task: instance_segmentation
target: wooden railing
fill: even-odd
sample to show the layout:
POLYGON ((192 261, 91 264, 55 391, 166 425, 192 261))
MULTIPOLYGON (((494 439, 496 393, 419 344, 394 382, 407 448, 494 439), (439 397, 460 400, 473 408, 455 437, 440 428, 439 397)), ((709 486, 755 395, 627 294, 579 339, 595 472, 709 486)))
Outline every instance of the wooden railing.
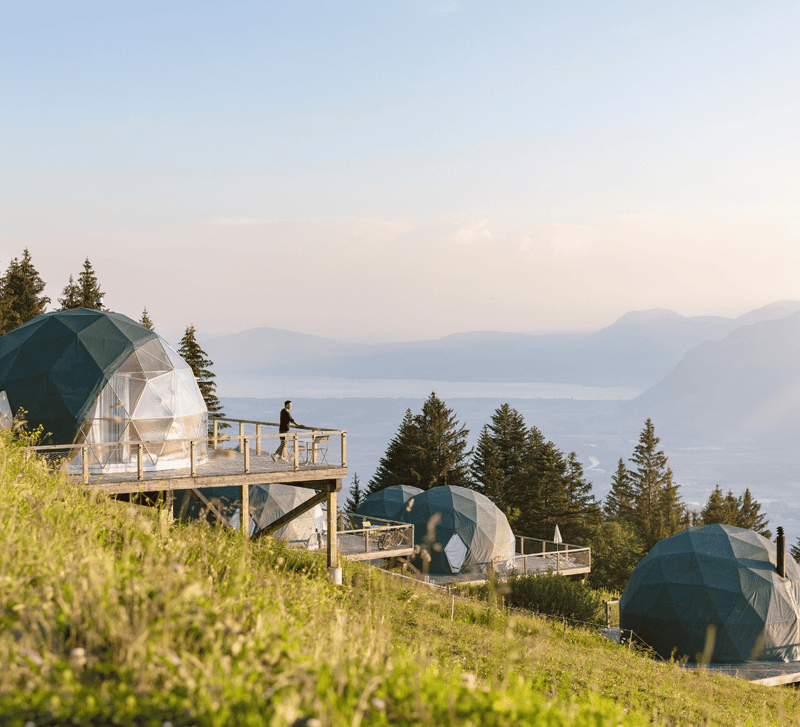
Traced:
MULTIPOLYGON (((161 471, 167 472, 171 469, 188 469, 190 477, 197 477, 198 468, 221 456, 241 455, 239 474, 251 473, 253 455, 262 459, 285 438, 287 448, 292 450, 291 464, 293 470, 323 466, 345 468, 347 463, 346 431, 322 428, 300 427, 287 433, 277 433, 279 424, 236 419, 214 418, 210 436, 204 438, 88 443, 28 447, 27 451, 41 456, 55 464, 68 466, 69 475, 80 476, 86 484, 92 475, 126 472, 135 473, 138 480, 146 479, 146 472, 161 471), (161 447, 166 441, 175 452, 157 467, 148 461, 148 446, 161 447), (108 463, 102 453, 117 449, 117 461, 108 463), (239 428, 237 434, 229 433, 224 429, 225 424, 239 428), (173 467, 163 466, 165 462, 173 463, 173 467)), ((236 467, 232 461, 228 469, 236 467)))

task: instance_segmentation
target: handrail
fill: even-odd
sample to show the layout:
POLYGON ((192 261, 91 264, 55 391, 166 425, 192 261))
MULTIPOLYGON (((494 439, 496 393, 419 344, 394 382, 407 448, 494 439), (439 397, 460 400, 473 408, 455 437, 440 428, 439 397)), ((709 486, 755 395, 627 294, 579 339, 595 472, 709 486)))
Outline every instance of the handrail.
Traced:
MULTIPOLYGON (((219 421, 220 422, 238 423, 269 426, 280 427, 279 423, 240 419, 224 417, 209 417, 209 422, 219 421)), ((321 427, 311 427, 304 425, 292 425, 293 428, 314 431, 320 431, 336 433, 339 433, 343 430, 338 430, 321 427)))

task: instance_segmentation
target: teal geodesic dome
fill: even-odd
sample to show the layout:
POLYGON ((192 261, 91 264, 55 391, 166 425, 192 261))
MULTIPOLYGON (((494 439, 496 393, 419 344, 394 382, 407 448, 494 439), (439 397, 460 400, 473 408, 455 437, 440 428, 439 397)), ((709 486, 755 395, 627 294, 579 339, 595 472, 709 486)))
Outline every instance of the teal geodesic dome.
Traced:
POLYGON ((776 545, 753 531, 726 525, 709 525, 689 529, 657 543, 634 570, 620 601, 620 628, 631 631, 666 659, 672 654, 694 660, 704 651, 710 626, 715 635, 711 661, 719 663, 767 660, 784 662, 800 660, 800 569, 791 557, 785 558, 786 578, 778 576, 776 545))
POLYGON ((419 488, 407 485, 396 485, 387 487, 371 494, 360 504, 354 513, 365 517, 389 520, 400 520, 400 515, 406 508, 409 502, 424 491, 419 488))
POLYGON ((484 572, 488 564, 508 560, 514 556, 515 548, 514 536, 505 515, 487 497, 473 490, 456 486, 441 486, 432 488, 414 497, 412 506, 402 511, 399 519, 404 522, 413 523, 415 544, 430 554, 429 564, 419 563, 432 575, 449 575, 484 572))
MULTIPOLYGON (((0 337, 0 390, 6 393, 11 411, 25 410, 29 427, 42 426, 48 444, 115 443, 119 446, 92 447, 89 451, 89 467, 92 472, 135 471, 138 464, 132 442, 144 442, 143 464, 146 469, 166 469, 188 465, 188 446, 176 441, 207 436, 207 410, 191 369, 171 347, 154 332, 119 313, 78 308, 41 315, 0 337)), ((205 458, 206 450, 198 446, 199 462, 205 458)))

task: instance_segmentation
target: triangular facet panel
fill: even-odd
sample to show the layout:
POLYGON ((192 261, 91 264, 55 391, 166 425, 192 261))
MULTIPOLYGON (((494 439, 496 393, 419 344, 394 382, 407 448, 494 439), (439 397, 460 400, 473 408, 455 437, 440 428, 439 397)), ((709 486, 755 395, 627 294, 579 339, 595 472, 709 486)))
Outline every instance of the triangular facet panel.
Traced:
POLYGON ((132 418, 137 420, 144 419, 170 418, 174 415, 172 409, 169 405, 174 397, 170 396, 168 388, 160 384, 160 390, 167 389, 168 397, 166 401, 162 395, 162 392, 156 389, 161 378, 165 378, 171 375, 166 375, 147 382, 138 398, 137 402, 132 414, 132 418))

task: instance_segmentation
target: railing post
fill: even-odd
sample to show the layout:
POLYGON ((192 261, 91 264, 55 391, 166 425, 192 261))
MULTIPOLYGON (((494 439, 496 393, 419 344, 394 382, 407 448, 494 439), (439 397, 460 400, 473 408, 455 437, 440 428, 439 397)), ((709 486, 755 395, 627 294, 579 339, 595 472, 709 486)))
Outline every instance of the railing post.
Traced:
POLYGON ((365 531, 365 554, 370 552, 369 551, 369 529, 365 528, 364 533, 365 531))
POLYGON ((81 455, 82 475, 83 483, 87 485, 89 477, 88 456, 88 449, 86 445, 83 445, 81 449, 81 455))
POLYGON ((190 443, 190 474, 193 478, 197 476, 197 466, 196 441, 192 440, 190 443))
POLYGON ((244 435, 244 423, 240 421, 238 425, 239 433, 238 448, 241 453, 242 449, 242 443, 243 443, 242 439, 244 435))
POLYGON ((137 480, 143 480, 144 476, 143 465, 143 443, 139 442, 137 446, 137 480))
POLYGON ((249 475, 250 469, 250 456, 249 437, 245 437, 241 440, 241 446, 243 446, 244 464, 244 473, 249 475))
POLYGON ((298 434, 294 433, 292 436, 293 440, 293 467, 296 471, 299 467, 299 454, 298 447, 299 441, 298 434))
POLYGON ((342 432, 341 437, 341 465, 343 468, 347 466, 347 459, 346 436, 346 432, 342 432))
POLYGON ((261 455, 262 451, 261 434, 261 424, 256 424, 256 444, 255 451, 256 455, 261 455))
POLYGON ((214 418, 212 425, 212 448, 216 449, 218 445, 219 429, 219 420, 214 418))

